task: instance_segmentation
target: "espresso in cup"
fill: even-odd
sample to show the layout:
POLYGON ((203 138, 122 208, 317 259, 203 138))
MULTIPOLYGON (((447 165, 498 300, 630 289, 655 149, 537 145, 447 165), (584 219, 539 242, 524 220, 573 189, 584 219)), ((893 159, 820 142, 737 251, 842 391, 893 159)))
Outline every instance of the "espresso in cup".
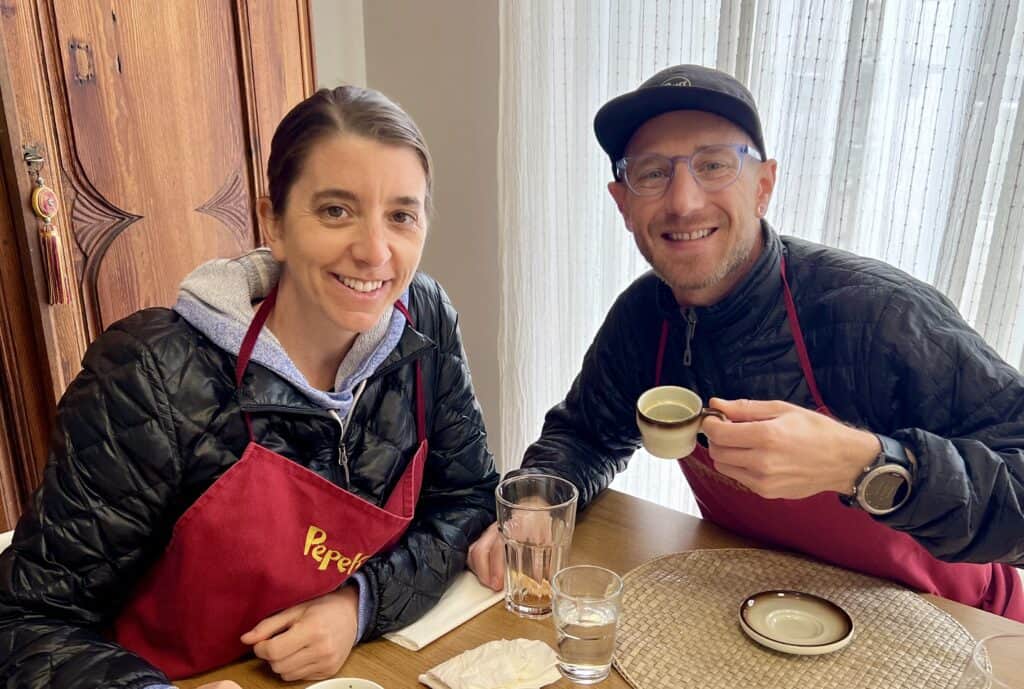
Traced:
POLYGON ((711 415, 724 419, 725 415, 717 410, 704 407, 700 396, 689 389, 677 386, 659 386, 646 391, 638 398, 636 417, 643 445, 650 454, 659 458, 674 459, 689 456, 696 446, 696 439, 705 417, 711 415))

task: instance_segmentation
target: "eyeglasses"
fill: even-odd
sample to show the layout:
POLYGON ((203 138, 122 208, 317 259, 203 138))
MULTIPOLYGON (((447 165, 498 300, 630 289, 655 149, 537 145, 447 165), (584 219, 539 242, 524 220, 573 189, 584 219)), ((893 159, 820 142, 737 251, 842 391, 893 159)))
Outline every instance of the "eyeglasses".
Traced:
POLYGON ((676 165, 685 160, 690 173, 701 188, 708 192, 719 191, 731 185, 739 176, 746 156, 762 161, 762 157, 757 150, 745 144, 724 144, 702 147, 690 156, 667 157, 659 154, 649 154, 625 157, 617 161, 615 168, 618 179, 624 182, 633 193, 639 196, 659 196, 665 192, 674 177, 676 165))

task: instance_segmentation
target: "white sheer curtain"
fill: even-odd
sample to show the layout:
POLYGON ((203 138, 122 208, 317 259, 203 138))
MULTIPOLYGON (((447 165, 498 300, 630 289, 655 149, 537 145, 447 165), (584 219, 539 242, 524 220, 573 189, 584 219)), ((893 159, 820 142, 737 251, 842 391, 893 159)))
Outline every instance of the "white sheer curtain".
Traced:
MULTIPOLYGON (((605 189, 611 170, 592 133, 592 117, 601 104, 670 64, 696 63, 728 70, 748 84, 760 106, 769 155, 779 159, 780 177, 768 218, 782 232, 883 259, 940 288, 1007 361, 1024 368, 1024 99, 1024 0, 511 0, 501 3, 499 166, 501 282, 500 337, 503 470, 517 466, 526 445, 538 436, 545 411, 563 397, 602 318, 618 293, 645 268, 605 189)), ((694 511, 691 497, 675 464, 636 458, 615 487, 680 509, 694 511)))

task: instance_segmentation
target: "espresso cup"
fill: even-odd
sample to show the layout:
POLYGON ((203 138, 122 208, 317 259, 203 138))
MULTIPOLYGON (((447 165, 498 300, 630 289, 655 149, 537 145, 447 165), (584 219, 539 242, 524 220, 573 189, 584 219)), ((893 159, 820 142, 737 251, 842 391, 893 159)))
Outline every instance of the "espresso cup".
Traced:
POLYGON ((641 435, 643 446, 652 456, 668 459, 675 459, 685 457, 692 453, 696 445, 696 439, 705 417, 712 415, 725 420, 725 414, 718 410, 704 407, 701 398, 694 392, 686 388, 677 386, 660 386, 649 389, 640 396, 637 402, 636 419, 641 435))

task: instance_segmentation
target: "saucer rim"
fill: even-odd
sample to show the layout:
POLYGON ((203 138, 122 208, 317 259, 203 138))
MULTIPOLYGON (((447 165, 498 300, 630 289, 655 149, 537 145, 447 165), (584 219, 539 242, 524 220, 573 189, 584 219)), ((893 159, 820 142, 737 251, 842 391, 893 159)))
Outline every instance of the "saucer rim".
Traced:
POLYGON ((845 647, 852 639, 856 626, 851 616, 842 606, 821 596, 806 592, 790 589, 771 589, 752 594, 744 598, 740 605, 739 614, 740 625, 744 632, 755 641, 769 648, 783 652, 800 655, 815 655, 833 652, 845 647), (846 633, 836 640, 823 643, 800 643, 787 641, 765 634, 749 623, 747 611, 749 601, 772 596, 777 597, 780 593, 784 597, 803 598, 837 611, 846 622, 846 633))
POLYGON ((308 685, 306 689, 315 689, 321 685, 325 685, 329 682, 353 681, 357 680, 363 682, 368 682, 371 684, 384 689, 382 685, 373 680, 368 679, 364 677, 332 677, 323 680, 319 680, 313 684, 308 685))

